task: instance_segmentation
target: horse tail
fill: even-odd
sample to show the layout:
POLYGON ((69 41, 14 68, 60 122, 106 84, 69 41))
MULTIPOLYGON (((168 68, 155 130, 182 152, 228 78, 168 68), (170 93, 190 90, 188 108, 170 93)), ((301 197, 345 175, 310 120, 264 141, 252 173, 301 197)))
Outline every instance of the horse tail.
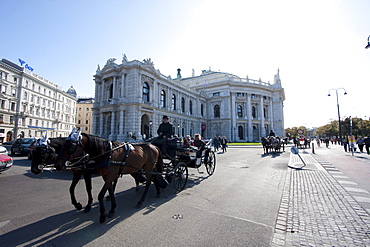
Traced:
POLYGON ((157 172, 161 173, 163 172, 164 168, 163 158, 161 150, 156 146, 155 146, 158 152, 158 156, 156 164, 156 168, 157 172))

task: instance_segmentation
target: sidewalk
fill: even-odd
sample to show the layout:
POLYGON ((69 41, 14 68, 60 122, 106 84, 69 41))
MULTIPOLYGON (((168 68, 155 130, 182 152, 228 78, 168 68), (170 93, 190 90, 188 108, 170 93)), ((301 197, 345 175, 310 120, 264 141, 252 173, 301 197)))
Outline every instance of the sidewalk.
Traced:
MULTIPOLYGON (((328 171, 325 167, 329 164, 325 160, 325 155, 310 154, 311 150, 300 150, 300 156, 307 165, 303 168, 303 162, 297 155, 291 154, 289 164, 294 169, 289 169, 285 183, 283 194, 279 210, 273 238, 271 246, 370 246, 370 215, 342 186, 328 171)), ((344 152, 343 156, 338 156, 338 159, 343 159, 344 152)))

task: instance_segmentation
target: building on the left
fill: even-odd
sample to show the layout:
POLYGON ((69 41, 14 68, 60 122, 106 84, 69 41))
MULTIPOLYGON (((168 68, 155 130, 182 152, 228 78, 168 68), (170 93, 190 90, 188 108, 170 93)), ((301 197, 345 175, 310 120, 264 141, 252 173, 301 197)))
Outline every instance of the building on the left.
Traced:
POLYGON ((39 137, 44 136, 46 130, 49 137, 66 137, 75 126, 76 120, 76 108, 77 96, 72 86, 66 93, 59 86, 25 68, 3 58, 0 62, 0 142, 10 141, 22 137, 39 137))

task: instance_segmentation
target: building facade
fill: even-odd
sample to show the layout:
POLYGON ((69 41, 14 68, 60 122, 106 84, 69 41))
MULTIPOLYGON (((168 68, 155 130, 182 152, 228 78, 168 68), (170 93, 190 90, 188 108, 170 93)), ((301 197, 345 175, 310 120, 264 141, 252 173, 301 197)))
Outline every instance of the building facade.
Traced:
POLYGON ((95 76, 95 102, 93 112, 93 134, 112 140, 129 141, 132 136, 142 137, 155 136, 163 115, 169 116, 175 134, 181 137, 198 133, 207 139, 217 136, 226 136, 229 141, 245 142, 258 141, 272 130, 279 136, 284 136, 284 124, 283 103, 285 96, 278 71, 272 84, 247 78, 241 78, 232 74, 210 71, 202 71, 202 75, 182 78, 180 68, 175 79, 161 74, 159 70, 155 69, 151 59, 145 59, 141 62, 137 60, 129 61, 124 54, 121 64, 116 64, 116 59, 109 59, 103 68, 98 67, 95 76))
POLYGON ((77 121, 76 126, 77 128, 81 128, 82 132, 89 134, 92 134, 93 111, 94 102, 94 98, 78 98, 77 103, 77 121))
POLYGON ((76 119, 76 97, 64 91, 58 86, 51 82, 39 76, 28 69, 20 66, 3 58, 0 62, 0 140, 6 142, 21 137, 42 137, 47 130, 49 137, 67 136, 75 125, 76 119))

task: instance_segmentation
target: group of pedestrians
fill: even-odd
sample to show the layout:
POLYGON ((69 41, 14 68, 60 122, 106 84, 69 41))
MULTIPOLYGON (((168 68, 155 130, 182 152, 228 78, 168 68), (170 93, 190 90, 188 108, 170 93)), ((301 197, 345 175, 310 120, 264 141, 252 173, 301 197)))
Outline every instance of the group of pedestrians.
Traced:
POLYGON ((227 142, 228 144, 226 136, 223 136, 222 138, 219 136, 214 136, 214 137, 212 141, 212 145, 214 148, 215 153, 217 151, 221 148, 222 150, 222 152, 227 152, 227 142))
POLYGON ((369 152, 370 146, 370 137, 368 136, 364 139, 363 137, 359 137, 356 142, 357 145, 361 153, 363 153, 363 149, 365 145, 365 149, 368 155, 370 155, 370 150, 369 152))

